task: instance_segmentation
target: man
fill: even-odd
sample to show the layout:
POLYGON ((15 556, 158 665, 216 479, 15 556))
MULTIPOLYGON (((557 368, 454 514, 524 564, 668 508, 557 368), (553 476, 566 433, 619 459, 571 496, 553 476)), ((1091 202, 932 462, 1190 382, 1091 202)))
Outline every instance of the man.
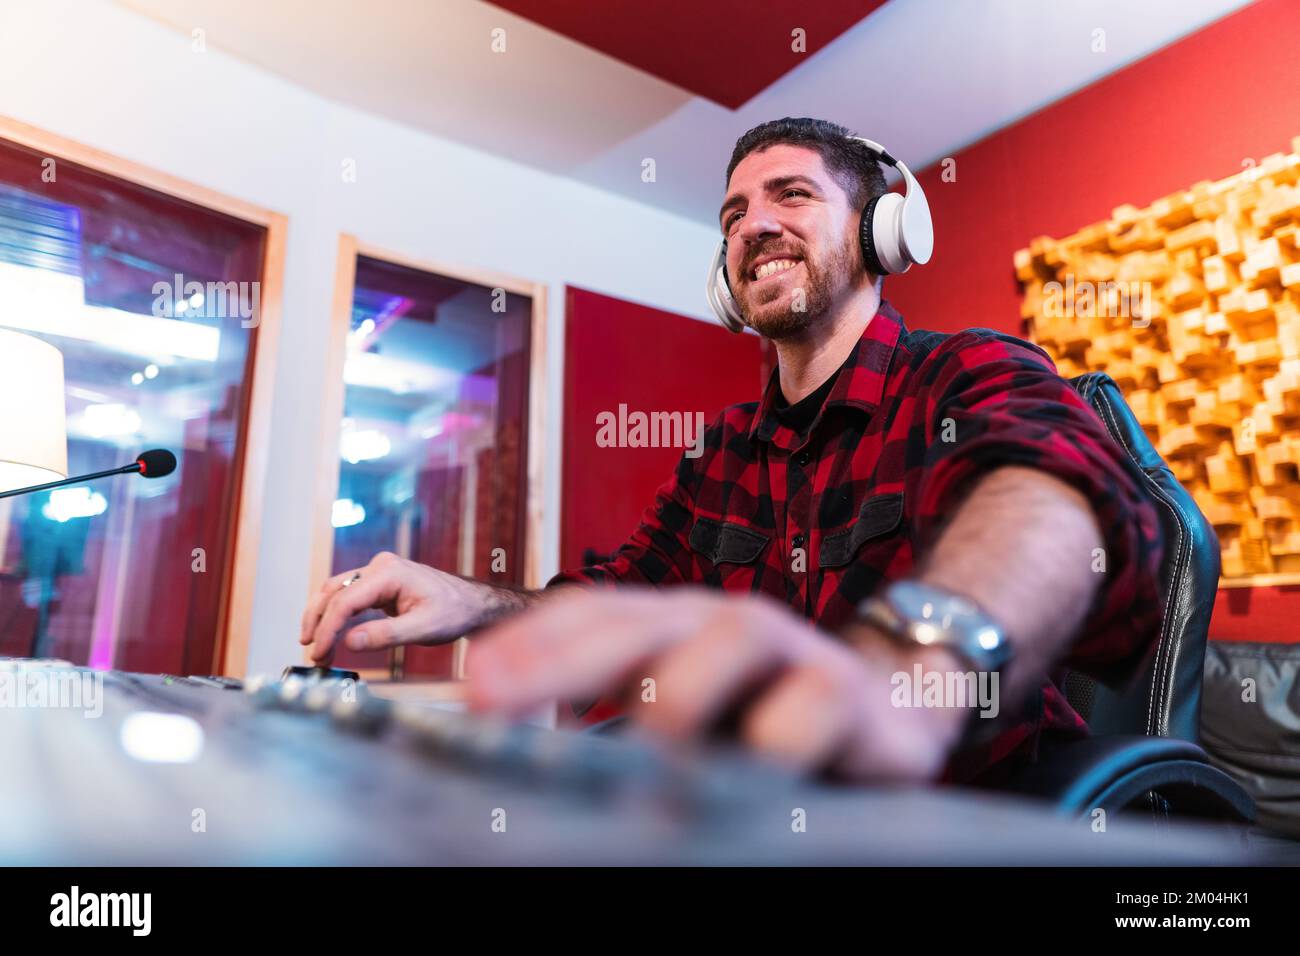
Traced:
POLYGON ((834 123, 786 118, 759 126, 740 137, 729 165, 721 219, 730 289, 747 325, 773 342, 780 365, 759 402, 729 407, 705 433, 702 455, 683 458, 630 539, 607 563, 556 576, 545 595, 501 589, 381 554, 363 569, 327 580, 304 614, 302 639, 318 662, 328 660, 349 617, 368 607, 384 608, 391 617, 353 627, 342 639, 356 650, 445 641, 492 621, 471 655, 471 704, 518 715, 551 698, 574 699, 621 692, 633 718, 663 735, 686 738, 727 728, 755 751, 797 767, 858 779, 993 781, 1035 757, 1041 744, 1087 731, 1048 675, 1061 664, 1104 678, 1132 666, 1152 643, 1160 613, 1156 576, 1162 545, 1156 514, 1139 491, 1140 474, 1039 348, 990 329, 971 329, 952 336, 910 331, 880 296, 883 280, 865 265, 859 231, 863 208, 886 189, 876 155, 834 123), (963 686, 995 692, 963 706, 942 696, 963 686), (939 683, 949 690, 923 698, 908 683, 936 687, 931 675, 973 678, 939 683), (560 584, 707 585, 703 588, 553 587, 560 584))

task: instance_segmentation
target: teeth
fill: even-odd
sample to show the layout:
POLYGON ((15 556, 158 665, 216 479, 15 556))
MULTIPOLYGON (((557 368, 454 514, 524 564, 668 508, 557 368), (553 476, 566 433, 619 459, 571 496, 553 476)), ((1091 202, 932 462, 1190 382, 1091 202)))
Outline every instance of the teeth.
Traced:
POLYGON ((797 260, 783 259, 770 261, 759 266, 755 271, 754 276, 755 280, 760 279, 768 275, 788 269, 793 267, 797 264, 797 260))

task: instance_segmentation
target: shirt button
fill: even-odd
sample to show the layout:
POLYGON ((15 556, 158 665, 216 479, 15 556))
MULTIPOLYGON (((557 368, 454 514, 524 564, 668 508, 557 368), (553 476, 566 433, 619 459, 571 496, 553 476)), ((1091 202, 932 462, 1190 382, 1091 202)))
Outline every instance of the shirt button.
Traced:
POLYGON ((811 456, 809 452, 803 451, 796 456, 796 461, 800 466, 804 466, 808 465, 811 459, 811 456))
POLYGON ((796 534, 792 540, 792 544, 796 547, 802 547, 805 541, 805 536, 802 534, 796 534))

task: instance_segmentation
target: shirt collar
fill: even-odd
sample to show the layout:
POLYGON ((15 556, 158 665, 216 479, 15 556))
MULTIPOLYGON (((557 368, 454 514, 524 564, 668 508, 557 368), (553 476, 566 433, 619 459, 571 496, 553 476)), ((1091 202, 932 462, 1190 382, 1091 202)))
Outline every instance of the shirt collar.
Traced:
MULTIPOLYGON (((817 419, 828 407, 841 406, 857 409, 870 414, 878 408, 882 399, 890 362, 905 327, 902 316, 887 302, 882 300, 878 310, 866 327, 841 369, 817 419)), ((775 404, 779 393, 779 368, 774 370, 765 389, 749 433, 751 440, 775 441, 779 446, 791 447, 797 439, 792 430, 782 425, 775 413, 775 404)))

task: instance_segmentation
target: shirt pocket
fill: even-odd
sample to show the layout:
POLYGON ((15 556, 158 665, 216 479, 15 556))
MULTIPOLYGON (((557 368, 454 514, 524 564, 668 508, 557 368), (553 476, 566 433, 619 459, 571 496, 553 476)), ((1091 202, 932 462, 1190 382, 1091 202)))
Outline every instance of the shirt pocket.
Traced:
POLYGON ((819 565, 823 568, 839 568, 850 564, 865 543, 889 535, 901 526, 903 511, 903 494, 899 492, 872 496, 864 501, 853 524, 844 530, 823 537, 819 552, 819 565))
POLYGON ((687 540, 692 550, 716 566, 724 564, 747 565, 755 562, 771 539, 766 535, 739 524, 706 518, 697 518, 687 540))

